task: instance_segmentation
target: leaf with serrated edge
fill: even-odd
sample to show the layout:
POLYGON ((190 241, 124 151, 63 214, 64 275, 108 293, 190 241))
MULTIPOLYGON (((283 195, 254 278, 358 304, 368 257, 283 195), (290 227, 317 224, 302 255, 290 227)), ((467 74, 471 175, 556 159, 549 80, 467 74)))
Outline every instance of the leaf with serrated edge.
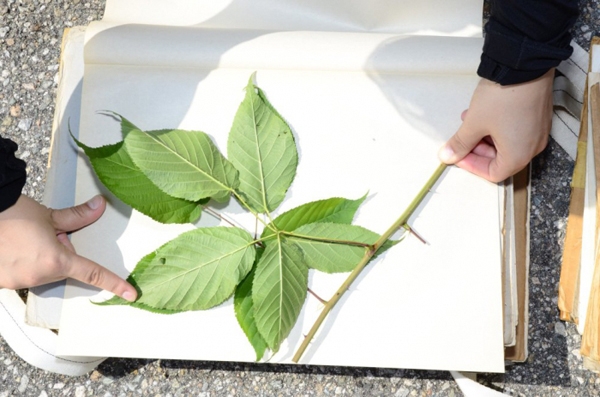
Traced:
POLYGON ((282 202, 295 176, 298 160, 297 150, 292 132, 288 125, 267 100, 264 94, 254 85, 252 75, 246 88, 245 98, 238 108, 228 139, 228 158, 239 171, 239 177, 240 181, 239 190, 244 199, 251 208, 260 213, 272 212, 282 202))
POLYGON ((182 234, 159 248, 150 259, 144 258, 129 276, 140 293, 136 302, 141 309, 152 308, 156 310, 171 312, 209 309, 223 302, 233 294, 235 288, 246 276, 251 269, 255 258, 254 242, 250 234, 238 228, 220 227, 194 229, 182 234))
MULTIPOLYGON (((343 241, 350 241, 372 245, 381 237, 373 232, 360 226, 343 224, 325 223, 314 223, 299 227, 288 238, 302 249, 306 265, 311 268, 328 273, 349 272, 358 264, 365 254, 366 247, 344 244, 343 241), (338 241, 334 243, 311 240, 309 238, 317 238, 338 241)), ((394 244, 390 241, 382 246, 378 252, 379 255, 394 244)))
MULTIPOLYGON (((366 195, 356 200, 352 200, 337 197, 306 203, 290 210, 276 217, 272 223, 277 230, 287 231, 291 232, 303 225, 317 222, 326 223, 350 224, 355 216, 356 212, 365 199, 366 195)), ((261 238, 265 238, 275 233, 271 228, 264 228, 261 238)))
POLYGON ((125 146, 133 161, 146 175, 151 181, 163 191, 171 196, 193 201, 208 197, 216 197, 222 199, 238 186, 238 172, 230 162, 224 158, 207 134, 199 131, 165 130, 143 132, 137 128, 133 128, 124 135, 125 146))
MULTIPOLYGON (((239 324, 255 351, 256 355, 256 361, 260 361, 268 347, 264 339, 258 331, 254 315, 254 307, 252 299, 252 285, 255 273, 255 266, 244 280, 237 286, 234 296, 234 306, 235 314, 239 324)), ((257 258, 260 257, 259 251, 257 248, 257 258)))
MULTIPOLYGON (((116 295, 105 301, 97 303, 98 302, 91 302, 99 306, 126 305, 152 312, 162 314, 174 314, 184 311, 182 310, 169 310, 154 308, 136 301, 137 302, 130 302, 116 295)), ((139 296, 142 292, 136 282, 135 278, 145 270, 152 262, 156 256, 156 252, 152 252, 139 261, 135 269, 136 273, 134 274, 130 274, 126 280, 137 289, 139 296)))
POLYGON ((266 243, 265 251, 257 264, 256 272, 252 288, 252 297, 254 305, 254 314, 257 328, 271 350, 277 352, 281 343, 288 335, 296 321, 306 297, 308 282, 308 269, 304 263, 300 249, 280 236, 266 243))
POLYGON ((173 197, 165 193, 153 184, 139 168, 133 163, 122 142, 96 148, 88 147, 73 137, 76 143, 87 155, 96 174, 102 183, 118 198, 126 204, 157 221, 163 223, 184 223, 193 222, 198 219, 201 213, 201 207, 196 203, 186 200, 173 197))

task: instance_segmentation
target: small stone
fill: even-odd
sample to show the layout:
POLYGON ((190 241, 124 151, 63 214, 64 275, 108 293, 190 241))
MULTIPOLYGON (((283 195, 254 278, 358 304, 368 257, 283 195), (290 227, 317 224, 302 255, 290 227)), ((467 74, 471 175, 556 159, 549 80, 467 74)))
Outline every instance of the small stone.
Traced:
POLYGON ((404 388, 400 388, 395 394, 394 396, 397 397, 407 397, 409 393, 409 390, 404 388))
POLYGON ((10 115, 13 117, 19 117, 21 114, 21 109, 20 105, 17 104, 10 107, 10 115))
POLYGON ((555 333, 556 333, 562 336, 566 337, 566 329, 563 323, 561 322, 556 322, 555 325, 555 333))
POLYGON ((44 391, 42 391, 38 397, 48 397, 48 394, 44 391))
POLYGON ((591 39, 592 33, 593 32, 588 32, 586 33, 582 36, 586 39, 585 40, 589 41, 591 39))
POLYGON ((85 397, 86 393, 86 391, 85 386, 77 386, 75 390, 75 397, 85 397))
MULTIPOLYGON (((98 381, 102 376, 98 371, 94 370, 90 376, 90 380, 93 381, 98 381)), ((42 154, 45 154, 49 152, 49 148, 45 148, 42 150, 42 154), (44 150, 46 150, 46 153, 44 153, 44 150)))
POLYGON ((580 349, 575 349, 570 353, 573 354, 577 359, 581 359, 581 354, 580 349))
POLYGON ((20 382, 18 389, 18 390, 20 393, 24 393, 27 388, 29 381, 29 379, 27 375, 23 375, 20 382))
MULTIPOLYGON (((1 125, 5 127, 7 127, 11 125, 12 123, 12 118, 9 116, 8 116, 4 118, 1 125)), ((10 361, 9 359, 8 361, 10 361)))
POLYGON ((21 85, 23 86, 22 87, 27 90, 34 90, 35 88, 33 83, 25 83, 21 85))
POLYGON ((283 386, 283 382, 280 380, 276 380, 272 381, 271 384, 270 384, 272 388, 281 389, 283 386))
POLYGON ((46 99, 43 99, 38 108, 39 110, 43 110, 47 108, 50 105, 51 101, 49 98, 44 98, 46 99))
POLYGON ((63 383, 56 383, 53 387, 53 389, 63 389, 65 386, 65 384, 63 383))
POLYGON ((337 395, 343 394, 342 393, 342 388, 338 386, 337 388, 336 386, 335 393, 337 395))
POLYGON ((584 383, 584 379, 581 377, 576 377, 577 380, 580 385, 583 385, 584 383))
POLYGON ((532 277, 531 279, 532 283, 536 285, 540 285, 541 283, 538 277, 532 277))
POLYGON ((102 380, 102 382, 104 385, 108 385, 114 382, 113 379, 112 379, 108 377, 104 377, 102 380))
POLYGON ((0 38, 4 38, 8 32, 9 32, 10 28, 6 26, 7 27, 4 27, 0 28, 0 38))
POLYGON ((10 38, 6 39, 6 43, 9 47, 10 46, 14 45, 15 42, 13 38, 10 38))
POLYGON ((21 119, 18 124, 18 128, 22 130, 23 131, 28 131, 30 128, 32 124, 32 119, 21 119))

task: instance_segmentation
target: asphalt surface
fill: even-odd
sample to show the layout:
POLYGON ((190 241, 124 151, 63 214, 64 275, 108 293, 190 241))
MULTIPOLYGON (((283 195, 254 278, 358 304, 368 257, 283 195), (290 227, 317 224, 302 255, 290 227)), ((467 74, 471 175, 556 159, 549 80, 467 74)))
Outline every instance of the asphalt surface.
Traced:
MULTIPOLYGON (((109 359, 91 373, 80 377, 71 378, 39 370, 22 361, 0 337, 0 397, 18 396, 128 396, 132 395, 173 396, 338 396, 457 396, 462 395, 448 372, 306 366, 153 360, 109 359)), ((547 149, 534 160, 532 188, 531 228, 530 321, 529 335, 530 355, 527 363, 510 367, 504 375, 484 374, 479 377, 480 382, 511 395, 520 396, 594 396, 600 394, 600 378, 594 373, 584 370, 579 352, 580 338, 573 325, 561 322, 558 317, 557 292, 573 162, 555 142, 551 141, 547 149)), ((59 52, 62 32, 65 27, 84 25, 103 16, 104 1, 0 0, 0 134, 16 141, 20 147, 18 154, 28 162, 28 181, 23 193, 38 200, 42 199, 57 83, 59 52)), ((581 14, 573 32, 576 41, 587 50, 592 35, 600 26, 600 13, 597 0, 585 0, 580 4, 581 14)))

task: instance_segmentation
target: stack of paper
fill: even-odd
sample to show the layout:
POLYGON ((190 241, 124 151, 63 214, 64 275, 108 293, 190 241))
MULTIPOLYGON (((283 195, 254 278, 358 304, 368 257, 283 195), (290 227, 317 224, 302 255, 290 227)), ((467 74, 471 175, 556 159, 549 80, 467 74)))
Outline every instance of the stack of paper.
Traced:
POLYGON ((576 322, 578 331, 583 335, 581 350, 585 367, 600 372, 600 261, 598 256, 599 248, 598 242, 600 225, 599 220, 600 213, 597 208, 600 167, 600 96, 600 39, 594 37, 590 51, 590 67, 584 102, 577 155, 573 178, 571 199, 559 289, 559 307, 562 320, 576 322))
MULTIPOLYGON (((161 225, 122 204, 101 186, 84 156, 78 154, 67 133, 68 120, 81 141, 92 147, 120 141, 119 124, 97 111, 111 110, 123 115, 143 129, 177 128, 206 131, 225 152, 227 135, 248 78, 255 71, 257 83, 292 127, 301 153, 297 176, 280 213, 308 201, 337 196, 357 198, 370 191, 356 223, 378 232, 385 231, 402 212, 438 164, 436 150, 455 132, 478 79, 475 73, 483 41, 480 36, 481 2, 458 0, 425 6, 418 1, 303 1, 178 1, 108 0, 104 20, 87 27, 83 59, 63 58, 64 66, 82 61, 86 70, 61 77, 77 90, 58 98, 53 153, 68 152, 52 159, 52 175, 62 175, 61 166, 70 169, 69 156, 76 162, 76 173, 68 180, 50 179, 65 188, 49 189, 50 199, 82 202, 100 191, 111 201, 102 220, 72 236, 78 252, 126 277, 140 258, 183 231, 220 222, 205 214, 198 225, 161 225)), ((356 282, 318 334, 301 363, 313 364, 503 372, 505 358, 521 362, 527 356, 528 170, 501 188, 454 167, 450 169, 409 222, 427 241, 426 245, 411 236, 376 260, 356 282)), ((60 355, 138 357, 208 360, 252 361, 255 354, 235 320, 231 301, 211 310, 164 316, 125 307, 101 307, 91 304, 111 295, 69 280, 62 310, 58 351, 60 355)), ((288 340, 269 362, 288 362, 323 305, 309 297, 288 340)), ((311 289, 325 298, 334 292, 346 276, 313 273, 309 281, 311 289)), ((255 222, 233 200, 219 211, 252 230, 255 222)))

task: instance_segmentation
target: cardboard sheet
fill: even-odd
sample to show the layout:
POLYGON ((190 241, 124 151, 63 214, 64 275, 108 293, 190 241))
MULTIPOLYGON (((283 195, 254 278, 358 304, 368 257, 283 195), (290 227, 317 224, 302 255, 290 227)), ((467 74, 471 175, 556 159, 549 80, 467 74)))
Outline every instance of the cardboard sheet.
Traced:
MULTIPOLYGON (((225 31, 222 36, 200 27, 176 27, 149 29, 135 25, 116 27, 114 20, 104 27, 96 25, 88 38, 79 137, 87 145, 98 146, 119 140, 119 124, 96 111, 108 109, 118 112, 143 129, 174 127, 202 130, 210 134, 224 153, 231 123, 249 76, 256 70, 256 82, 288 121, 296 137, 301 158, 296 179, 278 213, 309 201, 335 196, 357 198, 370 191, 369 198, 357 216, 356 223, 382 233, 400 214, 438 164, 436 150, 456 129, 478 79, 474 73, 481 46, 480 39, 446 39, 444 45, 459 43, 454 51, 446 51, 429 38, 414 38, 385 33, 332 32, 328 33, 225 31), (141 59, 108 61, 109 51, 134 45, 136 39, 156 47, 141 59), (268 55, 274 45, 283 59, 272 58, 267 64, 254 54, 268 55), (165 57, 152 55, 153 51, 175 57, 174 67, 164 63, 165 57), (445 70, 439 50, 450 68, 445 70), (194 53, 183 60, 178 54, 194 53)), ((498 187, 453 167, 410 222, 429 241, 427 246, 411 236, 378 259, 357 281, 320 331, 302 362, 313 364, 503 372, 502 301, 498 187)), ((99 307, 90 303, 111 295, 71 281, 67 287, 58 348, 61 354, 241 361, 252 361, 255 355, 235 320, 231 301, 211 310, 163 316, 124 307, 99 307)), ((80 155, 77 166, 77 203, 100 191, 108 195, 111 204, 100 221, 72 236, 77 251, 125 277, 143 255, 194 225, 163 226, 130 209, 105 192, 94 177, 86 160, 80 155)), ((318 314, 322 304, 310 296, 287 342, 269 362, 287 362, 318 314)), ((310 288, 325 298, 332 294, 346 276, 313 273, 309 279, 310 288)), ((254 222, 233 200, 219 211, 253 230, 254 222)), ((199 224, 214 225, 219 221, 205 214, 199 224)), ((109 1, 109 9, 121 6, 109 1)))
MULTIPOLYGON (((596 192, 597 184, 595 167, 593 134, 588 129, 588 139, 587 144, 585 197, 583 218, 580 275, 579 293, 577 301, 578 303, 578 322, 577 326, 580 334, 583 334, 587 316, 588 304, 590 297, 594 270, 597 235, 596 228, 597 206, 597 199, 596 192)), ((600 81, 600 74, 594 71, 594 65, 599 65, 592 60, 592 71, 589 75, 588 80, 588 88, 600 81)), ((591 118, 591 111, 588 111, 588 125, 592 127, 591 118)))
POLYGON ((529 295, 529 234, 530 230, 529 226, 530 208, 530 179, 531 165, 513 176, 514 198, 515 239, 516 271, 516 286, 518 298, 517 312, 518 318, 515 331, 515 345, 505 348, 505 358, 513 362, 523 362, 527 359, 528 355, 529 295))

